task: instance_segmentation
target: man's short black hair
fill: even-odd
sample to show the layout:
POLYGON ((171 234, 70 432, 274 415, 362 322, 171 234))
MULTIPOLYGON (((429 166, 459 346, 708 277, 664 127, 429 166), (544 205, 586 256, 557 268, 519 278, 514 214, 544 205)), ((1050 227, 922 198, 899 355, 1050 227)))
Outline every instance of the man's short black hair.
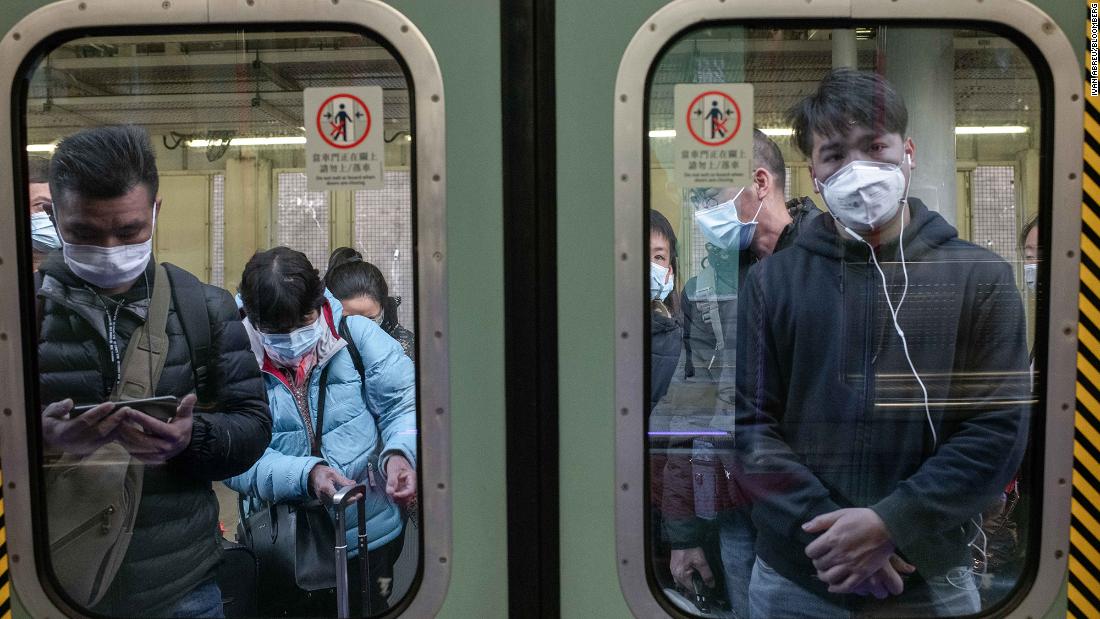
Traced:
POLYGON ((788 113, 788 118, 794 131, 795 141, 800 151, 808 157, 812 156, 814 134, 833 136, 845 136, 855 124, 879 133, 895 133, 904 137, 908 120, 905 103, 890 83, 883 77, 873 72, 841 68, 831 70, 821 81, 816 92, 797 103, 788 113))
POLYGON ((159 189, 159 179, 153 147, 145 128, 133 125, 116 125, 86 129, 62 139, 55 150, 49 169, 49 183, 54 202, 65 205, 72 195, 87 199, 112 199, 124 195, 141 183, 149 190, 150 206, 159 189))
POLYGON ((778 145, 760 130, 753 128, 753 147, 752 164, 754 169, 761 167, 765 168, 775 176, 779 187, 785 189, 786 172, 784 159, 778 145))
POLYGON ((244 267, 239 289, 245 312, 253 326, 264 332, 286 332, 298 327, 302 318, 314 310, 320 308, 324 301, 324 286, 317 271, 303 253, 280 245, 269 250, 256 252, 244 267))

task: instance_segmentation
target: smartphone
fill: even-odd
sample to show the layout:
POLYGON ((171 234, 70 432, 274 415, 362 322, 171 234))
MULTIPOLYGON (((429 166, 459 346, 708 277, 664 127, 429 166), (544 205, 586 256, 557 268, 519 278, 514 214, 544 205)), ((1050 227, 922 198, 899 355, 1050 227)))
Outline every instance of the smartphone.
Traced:
MULTIPOLYGON (((116 402, 112 413, 123 407, 129 407, 142 412, 162 421, 169 422, 174 418, 180 400, 174 396, 161 396, 150 398, 116 402)), ((76 406, 68 414, 73 418, 87 412, 99 404, 76 406)))

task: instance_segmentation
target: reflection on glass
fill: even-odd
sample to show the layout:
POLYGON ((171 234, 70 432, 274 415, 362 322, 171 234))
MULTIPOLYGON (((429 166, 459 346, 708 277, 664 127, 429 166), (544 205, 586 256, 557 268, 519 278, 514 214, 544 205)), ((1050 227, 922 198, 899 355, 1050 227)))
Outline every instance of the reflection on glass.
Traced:
POLYGON ((1046 257, 1038 242, 1039 87, 1032 64, 1010 41, 989 33, 959 30, 881 28, 872 24, 851 30, 781 29, 735 26, 695 30, 671 46, 655 68, 649 92, 650 226, 651 411, 648 426, 652 570, 667 601, 694 615, 710 617, 839 616, 855 611, 870 616, 952 617, 977 613, 1001 603, 1021 580, 1034 530, 1027 482, 1040 476, 1034 453, 1024 459, 1036 406, 1034 349, 1039 263, 1046 257), (742 185, 709 187, 689 182, 676 160, 689 156, 675 141, 674 85, 745 83, 754 88, 751 171, 742 185), (657 258, 662 249, 679 258, 673 281, 657 258))
MULTIPOLYGON (((417 452, 415 342, 411 327, 415 313, 409 149, 410 125, 409 83, 397 59, 378 42, 351 32, 240 32, 84 37, 48 50, 30 76, 25 110, 28 133, 30 227, 38 304, 38 357, 49 567, 68 600, 107 616, 335 616, 336 540, 346 541, 352 612, 362 616, 381 613, 407 595, 417 570, 417 500, 417 452), (314 160, 305 139, 304 89, 381 87, 384 109, 373 109, 371 130, 380 132, 378 158, 339 162, 348 172, 378 160, 382 188, 346 184, 337 189, 307 192, 305 170, 314 160), (361 553, 355 508, 348 511, 345 531, 335 531, 332 495, 352 483, 365 486, 366 550, 361 553), (230 538, 251 548, 261 562, 232 563, 230 538)), ((359 138, 365 131, 349 113, 341 130, 359 138)))

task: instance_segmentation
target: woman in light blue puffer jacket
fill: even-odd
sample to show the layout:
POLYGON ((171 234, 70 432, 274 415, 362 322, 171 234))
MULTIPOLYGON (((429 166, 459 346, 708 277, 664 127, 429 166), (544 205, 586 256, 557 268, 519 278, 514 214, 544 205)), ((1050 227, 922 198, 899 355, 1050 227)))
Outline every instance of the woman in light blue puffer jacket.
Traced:
MULTIPOLYGON (((247 472, 224 482, 235 491, 268 503, 303 502, 318 498, 328 502, 339 488, 355 482, 367 483, 366 506, 373 613, 384 609, 393 565, 403 542, 403 518, 399 505, 413 500, 416 493, 416 415, 414 366, 399 344, 368 318, 347 316, 347 331, 362 359, 365 380, 361 380, 347 342, 337 333, 343 313, 341 303, 325 290, 317 273, 304 254, 282 246, 253 255, 242 275, 239 299, 246 317, 244 323, 263 374, 272 417, 273 435, 267 451, 247 472), (319 457, 311 454, 321 376, 328 368, 319 457)), ((335 598, 315 594, 303 599, 301 607, 282 609, 293 617, 333 613, 335 598)), ((356 509, 348 512, 346 535, 349 559, 358 555, 356 509)), ((349 561, 349 580, 355 584, 359 561, 349 561)), ((352 610, 359 606, 354 585, 352 610)))

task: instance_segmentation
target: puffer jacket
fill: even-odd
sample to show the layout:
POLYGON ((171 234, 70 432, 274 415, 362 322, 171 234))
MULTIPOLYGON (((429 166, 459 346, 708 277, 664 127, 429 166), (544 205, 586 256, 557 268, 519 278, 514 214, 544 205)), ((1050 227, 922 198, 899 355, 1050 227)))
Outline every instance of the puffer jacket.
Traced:
MULTIPOLYGON (((263 452, 270 438, 271 425, 260 374, 230 294, 213 286, 203 286, 204 298, 188 311, 206 312, 210 319, 212 356, 209 371, 215 403, 207 410, 195 410, 191 442, 183 452, 163 465, 145 467, 143 489, 131 542, 114 581, 95 611, 115 616, 154 616, 163 613, 193 588, 211 578, 221 556, 218 526, 218 504, 210 482, 245 471, 263 452)), ((108 349, 105 312, 96 295, 67 268, 58 251, 41 266, 42 284, 38 294, 43 303, 39 344, 40 398, 44 405, 70 397, 78 405, 106 402, 117 377, 108 349)), ((155 395, 180 397, 197 391, 190 352, 174 301, 165 326, 170 345, 155 395)), ((141 277, 130 291, 112 298, 128 302, 120 311, 116 330, 120 351, 124 351, 132 334, 145 319, 148 309, 146 279, 141 277)), ((151 287, 155 277, 155 260, 144 273, 151 287)))
MULTIPOLYGON (((416 466, 416 426, 415 371, 411 360, 404 354, 399 344, 372 321, 360 316, 349 316, 346 323, 364 365, 365 385, 361 380, 346 344, 336 331, 342 315, 342 304, 328 292, 321 314, 328 327, 318 346, 318 363, 310 373, 308 399, 311 425, 315 427, 321 371, 328 365, 326 404, 321 435, 321 459, 310 455, 309 437, 291 388, 264 352, 260 335, 245 318, 255 359, 260 363, 270 404, 274 428, 270 447, 249 470, 224 482, 239 493, 268 503, 310 501, 309 470, 323 462, 347 477, 369 485, 366 509, 370 551, 398 537, 404 525, 399 509, 385 493, 385 465, 391 455, 400 454, 416 466)), ((357 510, 348 510, 347 537, 349 558, 358 555, 357 510)))
MULTIPOLYGON (((1011 267, 995 254, 958 238, 954 227, 910 197, 911 220, 904 229, 904 273, 897 239, 879 248, 877 256, 895 304, 900 301, 907 272, 908 290, 897 318, 908 345, 908 353, 927 390, 928 409, 885 300, 883 281, 866 245, 839 234, 831 217, 819 217, 799 236, 796 245, 752 267, 739 298, 736 422, 737 484, 752 502, 752 519, 757 528, 756 554, 783 576, 839 604, 860 605, 862 599, 829 594, 803 549, 817 536, 802 531, 801 525, 818 515, 844 507, 868 507, 882 519, 898 552, 918 568, 917 577, 940 576, 971 561, 969 542, 976 536, 972 522, 997 497, 1018 467, 1025 446, 1031 397, 1022 304, 1011 267)), ((907 585, 904 595, 921 593, 907 585)))

